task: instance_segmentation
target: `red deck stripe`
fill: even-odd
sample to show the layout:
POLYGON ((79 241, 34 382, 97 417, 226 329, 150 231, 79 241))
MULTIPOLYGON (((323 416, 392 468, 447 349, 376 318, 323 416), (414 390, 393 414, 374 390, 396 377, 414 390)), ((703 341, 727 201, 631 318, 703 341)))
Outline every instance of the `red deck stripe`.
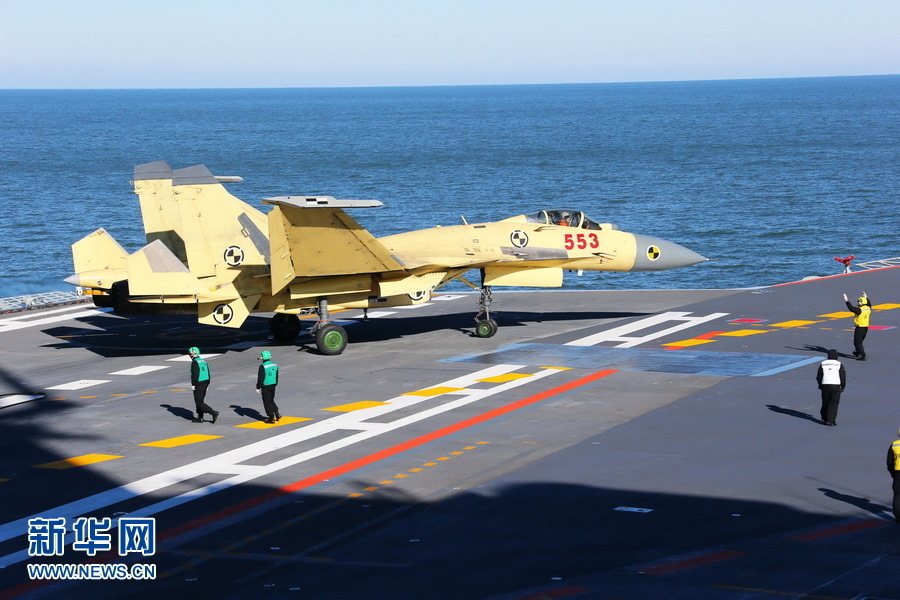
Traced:
POLYGON ((886 521, 868 520, 863 520, 855 522, 826 528, 789 537, 789 539, 796 541, 816 541, 878 527, 890 524, 886 521))
POLYGON ((647 568, 640 569, 640 572, 653 575, 661 575, 668 574, 697 567, 742 557, 747 553, 730 550, 724 550, 695 557, 671 562, 647 568))
POLYGON ((267 493, 168 530, 159 535, 158 540, 169 539, 280 497, 312 486, 325 480, 334 478, 360 468, 467 428, 487 421, 584 385, 617 372, 616 370, 603 370, 568 383, 545 391, 429 433, 405 442, 286 485, 267 493))

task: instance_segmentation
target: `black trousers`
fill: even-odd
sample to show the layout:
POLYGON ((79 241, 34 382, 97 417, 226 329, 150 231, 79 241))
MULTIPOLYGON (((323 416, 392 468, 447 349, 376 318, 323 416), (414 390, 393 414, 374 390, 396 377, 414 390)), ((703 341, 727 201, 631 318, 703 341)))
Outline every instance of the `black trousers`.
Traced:
POLYGON ((820 413, 821 419, 826 424, 835 422, 841 395, 841 387, 838 385, 820 385, 822 402, 820 413))
POLYGON ((216 412, 204 402, 208 386, 210 382, 208 381, 198 382, 194 387, 193 393, 196 409, 198 419, 202 419, 204 413, 212 414, 216 412))
POLYGON ((866 353, 863 344, 863 342, 867 335, 868 331, 868 327, 856 327, 854 331, 854 336, 853 340, 854 344, 854 355, 860 358, 866 358, 866 353))
POLYGON ((274 398, 276 385, 265 385, 260 388, 265 413, 270 419, 275 417, 279 412, 277 405, 275 403, 274 398))
POLYGON ((892 487, 893 491, 893 502, 892 507, 896 522, 900 523, 900 471, 892 473, 893 481, 892 487))

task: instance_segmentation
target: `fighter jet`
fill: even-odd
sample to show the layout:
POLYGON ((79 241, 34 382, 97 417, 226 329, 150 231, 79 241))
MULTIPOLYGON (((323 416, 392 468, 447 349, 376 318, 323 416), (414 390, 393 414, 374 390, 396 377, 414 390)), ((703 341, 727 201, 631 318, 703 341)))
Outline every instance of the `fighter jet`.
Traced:
POLYGON ((457 279, 480 291, 479 311, 475 318, 475 335, 489 338, 497 332, 497 323, 491 316, 491 289, 498 286, 561 287, 564 271, 656 271, 690 266, 708 259, 674 242, 619 230, 614 224, 596 222, 577 209, 544 209, 488 223, 450 225, 376 238, 346 213, 344 209, 382 206, 378 200, 341 200, 326 196, 281 196, 261 200, 274 207, 266 214, 231 195, 222 184, 240 181, 239 177, 215 177, 203 164, 173 171, 163 160, 134 167, 133 186, 139 199, 147 245, 130 255, 102 228, 72 245, 75 274, 64 281, 81 287, 99 307, 110 307, 122 313, 194 314, 200 323, 238 329, 252 312, 275 313, 269 324, 274 338, 291 343, 301 332, 300 315, 316 314, 319 318, 310 331, 320 352, 331 355, 342 353, 347 345, 347 331, 329 318, 329 310, 412 305, 429 301, 434 291, 457 279), (470 282, 464 276, 471 270, 480 271, 480 286, 470 282))

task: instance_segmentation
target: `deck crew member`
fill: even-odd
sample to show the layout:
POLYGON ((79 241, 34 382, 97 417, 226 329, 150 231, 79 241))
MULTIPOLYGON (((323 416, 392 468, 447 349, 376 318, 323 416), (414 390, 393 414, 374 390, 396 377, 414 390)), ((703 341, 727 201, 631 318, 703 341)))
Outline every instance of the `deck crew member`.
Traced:
POLYGON ((871 313, 871 302, 865 291, 858 299, 857 306, 853 306, 849 301, 846 294, 843 295, 844 300, 847 307, 855 316, 854 321, 855 326, 854 335, 854 347, 853 356, 862 361, 867 360, 866 354, 863 343, 868 331, 871 313))
POLYGON ((193 421, 195 423, 203 422, 203 414, 207 413, 212 415, 212 423, 215 423, 220 413, 214 410, 205 403, 205 397, 210 381, 210 372, 208 364, 200 355, 200 350, 196 347, 189 348, 189 354, 192 360, 190 372, 191 374, 191 384, 196 408, 197 416, 193 421))
POLYGON ((273 362, 270 351, 262 351, 259 356, 260 364, 258 370, 257 382, 256 386, 257 392, 261 394, 263 403, 264 410, 267 416, 266 423, 273 423, 281 418, 278 408, 274 400, 275 391, 278 381, 278 376, 279 370, 278 365, 273 362))
MULTIPOLYGON (((893 500, 892 507, 896 523, 900 523, 900 439, 896 439, 892 444, 888 451, 887 458, 887 470, 891 473, 893 480, 892 488, 893 492, 893 500)), ((900 435, 900 430, 897 434, 900 435)))
POLYGON ((846 373, 842 364, 838 359, 838 351, 832 348, 828 353, 826 360, 821 362, 816 377, 821 394, 822 403, 820 413, 821 419, 826 426, 835 426, 840 397, 846 385, 846 373))

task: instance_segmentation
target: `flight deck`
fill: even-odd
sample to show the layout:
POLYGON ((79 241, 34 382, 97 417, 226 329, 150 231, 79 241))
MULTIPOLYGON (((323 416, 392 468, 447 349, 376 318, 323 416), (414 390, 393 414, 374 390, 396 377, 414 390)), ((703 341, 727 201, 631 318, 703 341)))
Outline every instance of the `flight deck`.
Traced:
POLYGON ((900 599, 900 525, 894 524, 885 455, 900 426, 900 371, 893 367, 900 344, 900 268, 887 268, 763 288, 726 290, 495 292, 493 310, 500 329, 493 338, 474 336, 477 293, 444 293, 423 304, 380 310, 335 312, 331 317, 346 329, 350 343, 340 356, 320 356, 310 335, 286 345, 272 339, 266 318, 252 314, 238 331, 206 326, 187 316, 120 316, 83 303, 0 315, 0 505, 0 598, 247 598, 438 600, 835 598, 900 599), (835 427, 822 426, 816 368, 831 347, 837 349, 849 376, 835 427), (187 349, 197 345, 213 372, 206 402, 221 413, 216 423, 195 423, 187 349), (275 399, 284 418, 268 425, 254 384, 261 350, 269 350, 282 372, 275 399), (853 322, 841 294, 854 298, 865 290, 874 302, 865 363, 851 357, 853 322), (156 528, 123 555, 120 540, 151 520, 156 528), (34 565, 61 565, 75 570, 37 571, 34 565), (101 525, 89 537, 78 521, 101 525))

